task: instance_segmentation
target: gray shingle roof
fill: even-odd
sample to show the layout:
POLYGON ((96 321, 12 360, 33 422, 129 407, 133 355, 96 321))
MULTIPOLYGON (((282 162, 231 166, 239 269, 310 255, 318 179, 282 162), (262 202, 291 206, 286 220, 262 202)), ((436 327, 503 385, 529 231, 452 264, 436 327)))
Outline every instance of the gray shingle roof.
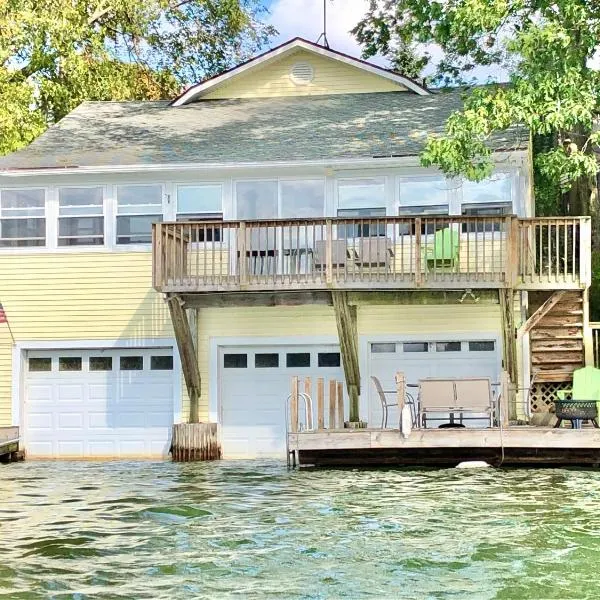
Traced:
MULTIPOLYGON (((0 158, 0 169, 22 169, 89 166, 185 163, 243 163, 281 161, 321 160, 416 155, 421 151, 428 133, 442 133, 447 116, 462 106, 459 90, 425 96, 408 93, 374 93, 301 97, 215 100, 202 101, 179 107, 172 107, 166 102, 85 102, 23 150, 0 158)), ((495 136, 490 145, 497 150, 527 147, 527 134, 514 129, 495 136)))

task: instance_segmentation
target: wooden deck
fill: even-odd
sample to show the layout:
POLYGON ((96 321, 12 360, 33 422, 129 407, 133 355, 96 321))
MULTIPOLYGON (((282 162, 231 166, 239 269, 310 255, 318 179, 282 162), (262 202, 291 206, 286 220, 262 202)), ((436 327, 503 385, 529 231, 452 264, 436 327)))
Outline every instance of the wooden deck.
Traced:
POLYGON ((512 426, 502 431, 498 428, 480 429, 429 429, 413 430, 407 439, 403 438, 399 431, 390 429, 335 430, 295 433, 289 434, 289 448, 296 453, 297 464, 302 467, 399 465, 397 466, 441 466, 452 467, 464 460, 484 460, 493 465, 521 465, 554 466, 578 465, 585 466, 600 465, 600 429, 586 428, 579 430, 523 426, 519 427, 512 426))
POLYGON ((590 283, 589 247, 591 231, 589 217, 520 219, 514 216, 389 217, 363 219, 329 218, 286 221, 228 221, 157 223, 153 226, 153 286, 157 291, 174 294, 340 290, 481 289, 513 289, 536 290, 585 289, 590 283))
POLYGON ((11 462, 19 450, 19 427, 0 427, 0 462, 11 462))

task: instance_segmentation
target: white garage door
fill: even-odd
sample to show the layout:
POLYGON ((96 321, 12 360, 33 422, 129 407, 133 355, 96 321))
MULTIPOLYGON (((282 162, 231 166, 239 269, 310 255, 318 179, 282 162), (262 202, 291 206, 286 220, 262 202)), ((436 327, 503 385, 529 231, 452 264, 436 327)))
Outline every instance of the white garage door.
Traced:
POLYGON ((173 360, 171 349, 125 350, 43 351, 29 352, 26 361, 26 389, 24 422, 25 446, 28 456, 61 458, 78 457, 159 457, 168 454, 173 414, 173 397, 174 393, 173 360))
POLYGON ((291 376, 311 377, 315 389, 317 377, 344 381, 338 346, 292 346, 276 347, 221 347, 219 354, 219 375, 221 438, 224 458, 285 457, 285 402, 290 390, 291 376))
MULTIPOLYGON (((475 377, 482 376, 489 377, 492 383, 498 383, 500 375, 500 352, 497 341, 491 338, 478 340, 454 338, 441 338, 435 341, 424 341, 414 340, 369 344, 369 374, 378 377, 384 389, 393 391, 395 387, 395 373, 399 371, 404 373, 408 384, 416 385, 420 379, 431 377, 475 377)), ((381 405, 371 380, 367 382, 369 393, 369 423, 375 426, 381 426, 381 405)), ((389 410, 388 427, 398 427, 398 415, 394 408, 389 410)), ((490 422, 483 419, 465 421, 465 425, 469 427, 487 426, 490 422)), ((448 420, 450 415, 436 414, 441 420, 432 422, 433 428, 448 420)), ((417 397, 417 388, 409 386, 408 392, 417 397)), ((491 390, 497 390, 496 385, 491 390)))

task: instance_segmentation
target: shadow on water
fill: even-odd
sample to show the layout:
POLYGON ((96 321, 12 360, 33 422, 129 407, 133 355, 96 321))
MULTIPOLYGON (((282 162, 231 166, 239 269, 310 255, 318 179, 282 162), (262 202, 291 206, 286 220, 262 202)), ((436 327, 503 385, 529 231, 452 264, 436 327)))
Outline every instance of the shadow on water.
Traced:
POLYGON ((0 469, 0 548, 0 598, 273 598, 312 599, 335 598, 456 598, 464 599, 600 598, 600 578, 594 577, 600 558, 600 471, 584 469, 357 469, 288 471, 281 462, 237 462, 185 464, 136 462, 86 463, 22 463, 0 469))

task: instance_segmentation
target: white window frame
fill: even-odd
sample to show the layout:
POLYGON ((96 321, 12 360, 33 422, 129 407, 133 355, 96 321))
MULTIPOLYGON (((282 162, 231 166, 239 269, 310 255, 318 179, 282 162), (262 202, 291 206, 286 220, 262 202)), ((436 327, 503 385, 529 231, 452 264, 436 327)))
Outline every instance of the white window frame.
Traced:
MULTIPOLYGON (((55 227, 55 243, 57 248, 68 248, 72 250, 79 248, 90 248, 94 247, 103 249, 107 249, 107 241, 110 245, 110 239, 107 234, 107 222, 110 222, 109 217, 109 212, 107 208, 109 204, 107 190, 107 185, 103 184, 70 184, 68 185, 57 185, 55 188, 56 214, 55 227), (93 189, 100 188, 102 195, 102 203, 101 203, 103 223, 103 244, 59 245, 59 224, 61 218, 68 218, 87 217, 87 215, 60 216, 60 190, 65 189, 93 189)), ((95 214, 92 218, 98 217, 95 214)))
MULTIPOLYGON (((178 209, 178 192, 180 187, 202 187, 219 186, 221 189, 221 211, 222 219, 225 220, 225 182, 217 180, 215 181, 197 181, 173 182, 173 191, 172 214, 170 217, 173 221, 177 221, 178 209)), ((197 214, 202 214, 202 211, 197 211, 197 214)), ((213 213, 205 213, 208 214, 215 214, 213 213)))
POLYGON ((0 247, 0 253, 38 252, 48 248, 50 239, 49 236, 49 200, 48 187, 43 185, 24 185, 20 186, 14 185, 9 186, 0 186, 0 202, 1 198, 2 192, 7 191, 34 190, 42 190, 44 199, 44 209, 45 229, 45 242, 43 245, 35 246, 12 246, 0 247))
MULTIPOLYGON (((111 241, 109 248, 121 250, 147 250, 152 247, 152 242, 146 243, 121 244, 117 243, 117 230, 118 204, 118 187, 141 187, 156 186, 161 188, 161 214, 164 222, 167 213, 166 204, 167 199, 165 189, 166 187, 164 182, 156 181, 143 182, 145 183, 135 182, 123 182, 115 183, 107 187, 109 188, 107 202, 105 199, 105 218, 110 220, 110 237, 106 239, 111 241)), ((122 215, 120 216, 136 216, 135 215, 122 215)))

